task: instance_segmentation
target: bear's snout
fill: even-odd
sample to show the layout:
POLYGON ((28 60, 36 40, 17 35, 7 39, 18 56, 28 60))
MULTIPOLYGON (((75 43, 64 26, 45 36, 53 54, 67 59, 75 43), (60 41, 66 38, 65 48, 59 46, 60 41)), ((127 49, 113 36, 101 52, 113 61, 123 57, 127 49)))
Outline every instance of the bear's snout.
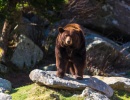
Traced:
POLYGON ((69 37, 66 37, 66 42, 65 40, 66 45, 72 45, 72 41, 71 37, 67 36, 69 37))

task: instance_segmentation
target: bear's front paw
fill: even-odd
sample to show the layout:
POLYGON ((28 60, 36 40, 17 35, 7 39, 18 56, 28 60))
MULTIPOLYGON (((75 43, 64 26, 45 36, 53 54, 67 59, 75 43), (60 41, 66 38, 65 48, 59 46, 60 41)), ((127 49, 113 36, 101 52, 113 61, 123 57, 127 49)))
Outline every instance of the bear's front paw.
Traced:
POLYGON ((57 72, 56 75, 57 77, 62 78, 64 77, 64 73, 57 72))
POLYGON ((82 80, 84 78, 82 76, 74 75, 74 78, 78 80, 82 80))

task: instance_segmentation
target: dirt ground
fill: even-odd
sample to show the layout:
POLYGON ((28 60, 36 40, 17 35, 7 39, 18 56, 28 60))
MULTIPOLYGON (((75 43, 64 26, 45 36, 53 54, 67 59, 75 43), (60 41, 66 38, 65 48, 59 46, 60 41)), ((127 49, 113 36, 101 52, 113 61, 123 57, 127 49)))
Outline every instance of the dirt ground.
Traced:
MULTIPOLYGON (((22 86, 24 86, 32 83, 34 83, 30 80, 29 75, 31 71, 31 70, 34 70, 32 69, 30 69, 30 71, 19 71, 21 70, 17 71, 12 71, 6 74, 6 76, 5 74, 3 78, 10 81, 12 83, 12 87, 15 88, 22 86)), ((37 69, 35 68, 40 69, 41 65, 43 67, 49 65, 50 64, 54 64, 55 63, 55 59, 54 55, 50 57, 51 56, 49 56, 43 59, 41 63, 37 65, 34 69, 35 69, 37 69)))
POLYGON ((5 79, 9 80, 12 84, 12 88, 15 88, 26 85, 33 83, 30 79, 29 77, 29 73, 25 72, 27 73, 23 72, 18 72, 16 73, 9 73, 9 74, 5 76, 5 79))

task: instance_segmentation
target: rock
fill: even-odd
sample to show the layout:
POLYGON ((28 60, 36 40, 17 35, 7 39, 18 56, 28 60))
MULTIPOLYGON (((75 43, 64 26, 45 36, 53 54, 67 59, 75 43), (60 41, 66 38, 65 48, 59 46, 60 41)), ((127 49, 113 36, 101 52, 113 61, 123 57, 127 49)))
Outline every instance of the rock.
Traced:
MULTIPOLYGON (((127 50, 130 54, 130 46, 130 42, 128 42, 122 45, 123 49, 123 50, 127 50)), ((130 57, 130 55, 129 53, 128 57, 130 57)))
POLYGON ((112 87, 110 87, 103 82, 99 80, 96 78, 89 76, 85 75, 83 80, 77 80, 73 78, 70 74, 65 74, 67 75, 63 78, 60 78, 55 75, 56 71, 43 71, 38 69, 34 69, 36 70, 31 71, 29 76, 32 81, 37 83, 41 85, 46 85, 50 87, 63 89, 76 90, 82 90, 86 88, 87 87, 93 88, 94 89, 105 94, 109 97, 111 97, 113 94, 113 90, 110 88, 112 87))
MULTIPOLYGON (((88 0, 83 0, 77 1, 69 0, 68 4, 65 7, 63 12, 62 10, 62 16, 65 18, 78 20, 76 21, 81 24, 92 28, 97 29, 102 31, 103 29, 103 34, 107 32, 109 32, 106 34, 110 35, 109 31, 110 32, 115 31, 119 35, 121 35, 122 32, 124 36, 125 35, 128 34, 130 40, 130 17, 129 19, 130 13, 130 4, 128 0, 121 0, 123 1, 117 0, 106 0, 102 1, 92 0, 94 1, 88 0)), ((115 33, 112 33, 112 35, 115 35, 115 33)), ((127 36, 126 38, 128 38, 127 36)))
POLYGON ((83 90, 83 91, 81 95, 83 97, 87 97, 83 100, 110 100, 107 96, 96 91, 91 88, 87 87, 83 90))
POLYGON ((0 100, 12 100, 12 97, 10 95, 2 93, 0 93, 0 100))
POLYGON ((54 99, 55 100, 60 100, 60 99, 59 95, 53 93, 49 95, 51 96, 50 97, 54 99))
POLYGON ((124 90, 130 92, 130 79, 129 78, 119 77, 106 77, 98 76, 94 76, 94 77, 99 79, 100 80, 104 82, 110 86, 114 89, 120 90, 124 90))
POLYGON ((11 82, 5 79, 0 78, 0 91, 3 92, 7 91, 11 91, 12 87, 11 82))
POLYGON ((49 21, 48 20, 44 18, 45 19, 40 18, 36 15, 33 14, 33 16, 27 17, 28 16, 21 17, 20 22, 20 23, 14 33, 15 33, 15 34, 18 38, 20 34, 23 34, 33 41, 34 43, 41 47, 42 46, 42 42, 44 39, 44 33, 43 33, 45 26, 46 28, 49 24, 49 21))
POLYGON ((2 87, 0 87, 0 93, 6 93, 6 89, 2 87))
MULTIPOLYGON (((35 15, 34 16, 30 18, 30 20, 31 22, 43 27, 45 27, 49 25, 50 23, 48 19, 46 18, 40 18, 39 16, 35 15)), ((40 27, 39 28, 41 31, 40 27)), ((36 26, 35 28, 37 28, 36 26)))
POLYGON ((33 68, 43 57, 43 53, 41 49, 30 40, 30 39, 23 35, 21 35, 21 37, 20 42, 19 42, 17 47, 14 52, 11 59, 12 63, 16 65, 18 68, 19 69, 26 69, 33 68))
POLYGON ((105 75, 106 73, 115 72, 125 71, 130 68, 130 61, 129 52, 127 50, 123 50, 123 48, 119 45, 114 42, 113 41, 99 35, 98 35, 91 31, 87 29, 84 29, 86 35, 85 39, 86 37, 86 52, 87 52, 86 56, 87 70, 94 75, 105 75))
POLYGON ((45 71, 56 71, 56 65, 55 64, 51 64, 47 66, 44 66, 42 69, 45 71))
POLYGON ((3 73, 4 74, 8 72, 8 69, 5 65, 1 64, 0 65, 0 73, 3 73))
POLYGON ((113 0, 109 1, 111 0, 106 0, 106 4, 109 5, 108 10, 110 13, 113 13, 113 20, 112 21, 114 26, 118 28, 119 30, 123 31, 128 34, 130 35, 130 27, 129 29, 130 25, 130 17, 129 19, 130 13, 130 4, 129 6, 130 2, 127 0, 118 1, 120 0, 115 1, 113 0), (112 10, 109 10, 109 9, 111 6, 112 10))

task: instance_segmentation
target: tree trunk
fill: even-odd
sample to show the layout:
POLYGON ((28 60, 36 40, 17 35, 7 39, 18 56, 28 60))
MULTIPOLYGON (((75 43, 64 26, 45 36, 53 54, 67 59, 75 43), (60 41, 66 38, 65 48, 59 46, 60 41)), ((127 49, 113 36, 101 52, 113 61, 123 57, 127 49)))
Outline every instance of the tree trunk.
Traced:
POLYGON ((6 17, 8 18, 6 18, 3 26, 2 33, 0 35, 0 59, 3 61, 5 61, 5 55, 7 51, 8 41, 9 35, 11 32, 12 28, 13 29, 12 25, 13 27, 14 21, 16 19, 12 18, 15 16, 13 16, 15 13, 15 7, 17 3, 16 1, 18 0, 9 0, 8 3, 8 9, 7 10, 9 14, 10 15, 6 17))
POLYGON ((2 58, 0 58, 3 62, 5 59, 5 54, 7 50, 8 40, 9 35, 11 28, 11 26, 9 22, 7 21, 9 20, 5 20, 3 27, 1 36, 0 37, 0 57, 2 58))

